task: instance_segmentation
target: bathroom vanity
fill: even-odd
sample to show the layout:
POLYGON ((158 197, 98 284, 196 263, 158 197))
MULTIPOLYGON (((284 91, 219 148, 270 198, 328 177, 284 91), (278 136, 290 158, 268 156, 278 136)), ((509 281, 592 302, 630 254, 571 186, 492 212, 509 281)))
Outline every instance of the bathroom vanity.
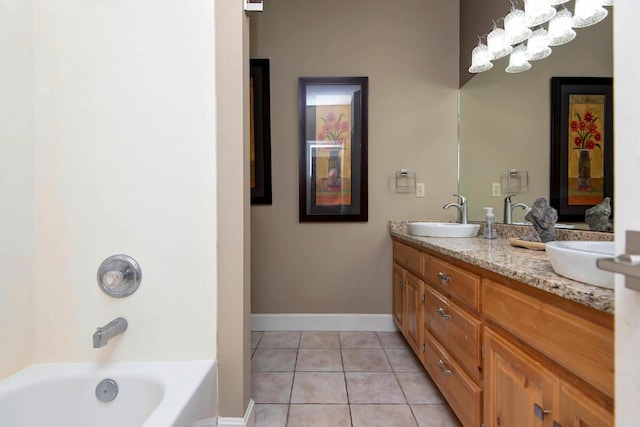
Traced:
POLYGON ((511 246, 507 239, 487 240, 480 238, 428 238, 408 235, 405 222, 390 222, 390 232, 393 243, 393 319, 459 419, 465 427, 496 426, 613 427, 614 379, 613 291, 566 279, 554 273, 545 253, 511 246))

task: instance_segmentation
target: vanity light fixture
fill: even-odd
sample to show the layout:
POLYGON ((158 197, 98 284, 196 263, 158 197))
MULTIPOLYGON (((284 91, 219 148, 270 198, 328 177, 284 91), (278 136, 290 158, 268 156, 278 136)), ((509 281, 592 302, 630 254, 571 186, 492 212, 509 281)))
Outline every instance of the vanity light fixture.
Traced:
POLYGON ((576 37, 576 32, 573 30, 571 25, 572 21, 572 13, 564 6, 551 20, 548 27, 549 39, 549 46, 559 46, 568 43, 576 37))
POLYGON ((510 54, 513 49, 511 45, 506 42, 506 34, 505 30, 497 27, 497 22, 495 19, 493 22, 493 30, 488 34, 487 39, 487 43, 489 55, 490 60, 496 60, 504 57, 510 54))
POLYGON ((511 0, 511 11, 504 19, 504 23, 506 42, 511 45, 515 45, 524 41, 533 33, 525 24, 525 12, 516 8, 514 0, 511 0))
POLYGON ((543 59, 549 56, 552 51, 548 44, 549 40, 548 32, 541 25, 535 29, 530 37, 527 41, 527 47, 525 52, 525 56, 528 61, 535 61, 543 59))
POLYGON ((478 73, 490 70, 493 66, 490 60, 488 48, 486 44, 482 43, 482 36, 478 36, 478 45, 473 49, 472 54, 472 63, 469 69, 469 73, 478 73))
POLYGON ((584 28, 595 24, 603 20, 608 15, 608 11, 602 7, 603 0, 576 0, 575 5, 574 15, 572 19, 572 27, 577 28, 584 28))
POLYGON ((518 73, 526 71, 531 68, 531 64, 527 60, 525 55, 526 51, 526 46, 522 43, 516 46, 515 46, 511 54, 510 53, 509 64, 505 70, 508 73, 518 73))
POLYGON ((527 27, 535 27, 549 21, 556 13, 556 9, 552 7, 549 0, 524 0, 525 8, 525 23, 527 27))
POLYGON ((568 43, 576 37, 576 33, 572 28, 581 28, 596 24, 604 19, 609 13, 603 6, 613 6, 616 0, 575 0, 575 9, 573 14, 563 5, 561 9, 555 7, 567 3, 572 0, 524 0, 524 10, 520 10, 516 6, 519 0, 509 0, 511 6, 510 11, 504 18, 504 29, 498 28, 497 20, 493 20, 493 30, 487 35, 480 36, 478 44, 472 51, 472 62, 469 73, 480 73, 494 68, 491 61, 510 55, 509 64, 504 71, 511 73, 517 73, 525 71, 531 68, 529 61, 541 60, 549 56, 552 52, 551 46, 558 46, 568 43), (548 21, 548 30, 540 26, 548 21), (481 39, 486 36, 487 44, 483 44, 481 39), (529 27, 535 27, 534 31, 529 27))

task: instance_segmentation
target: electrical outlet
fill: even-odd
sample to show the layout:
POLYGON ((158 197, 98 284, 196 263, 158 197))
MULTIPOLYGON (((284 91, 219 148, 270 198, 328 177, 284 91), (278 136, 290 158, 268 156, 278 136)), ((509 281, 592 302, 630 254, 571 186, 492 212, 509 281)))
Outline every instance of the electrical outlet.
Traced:
POLYGON ((499 183, 492 183, 492 197, 501 197, 501 184, 499 183))
POLYGON ((425 184, 423 183, 417 183, 416 186, 416 197, 420 197, 421 198, 425 197, 425 184))

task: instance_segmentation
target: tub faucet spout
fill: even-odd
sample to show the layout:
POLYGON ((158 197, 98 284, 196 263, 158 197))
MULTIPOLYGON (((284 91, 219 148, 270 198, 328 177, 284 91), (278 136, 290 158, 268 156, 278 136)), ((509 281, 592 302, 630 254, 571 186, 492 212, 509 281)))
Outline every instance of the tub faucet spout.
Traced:
POLYGON ((93 335, 93 348, 100 348, 105 346, 111 338, 123 332, 127 329, 128 325, 127 320, 121 317, 119 317, 102 327, 98 327, 96 331, 93 335))

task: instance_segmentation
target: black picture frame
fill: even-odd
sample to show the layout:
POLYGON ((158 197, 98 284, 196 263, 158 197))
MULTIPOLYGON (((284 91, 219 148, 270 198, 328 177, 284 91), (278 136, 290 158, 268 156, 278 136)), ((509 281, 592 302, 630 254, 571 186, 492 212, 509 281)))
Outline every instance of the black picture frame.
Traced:
POLYGON ((550 173, 550 203, 557 211, 559 221, 580 222, 585 221, 585 210, 601 202, 604 197, 613 197, 614 180, 613 167, 614 151, 613 118, 613 79, 606 77, 551 77, 551 128, 550 173), (590 178, 592 160, 585 158, 592 155, 587 153, 584 160, 580 160, 581 151, 591 151, 601 164, 597 178, 590 178), (592 105, 595 111, 603 111, 602 118, 598 112, 593 114, 584 113, 592 105), (594 132, 590 132, 591 125, 595 125, 594 132), (586 179, 582 176, 588 176, 589 182, 583 183, 586 179), (584 137, 587 133, 591 135, 588 139, 584 137), (588 168, 582 166, 584 161, 588 168))
POLYGON ((368 77, 299 77, 299 222, 368 222, 368 77))
POLYGON ((250 59, 250 103, 251 107, 250 132, 250 157, 251 205, 268 205, 272 204, 271 142, 270 115, 270 82, 269 59, 250 59))

